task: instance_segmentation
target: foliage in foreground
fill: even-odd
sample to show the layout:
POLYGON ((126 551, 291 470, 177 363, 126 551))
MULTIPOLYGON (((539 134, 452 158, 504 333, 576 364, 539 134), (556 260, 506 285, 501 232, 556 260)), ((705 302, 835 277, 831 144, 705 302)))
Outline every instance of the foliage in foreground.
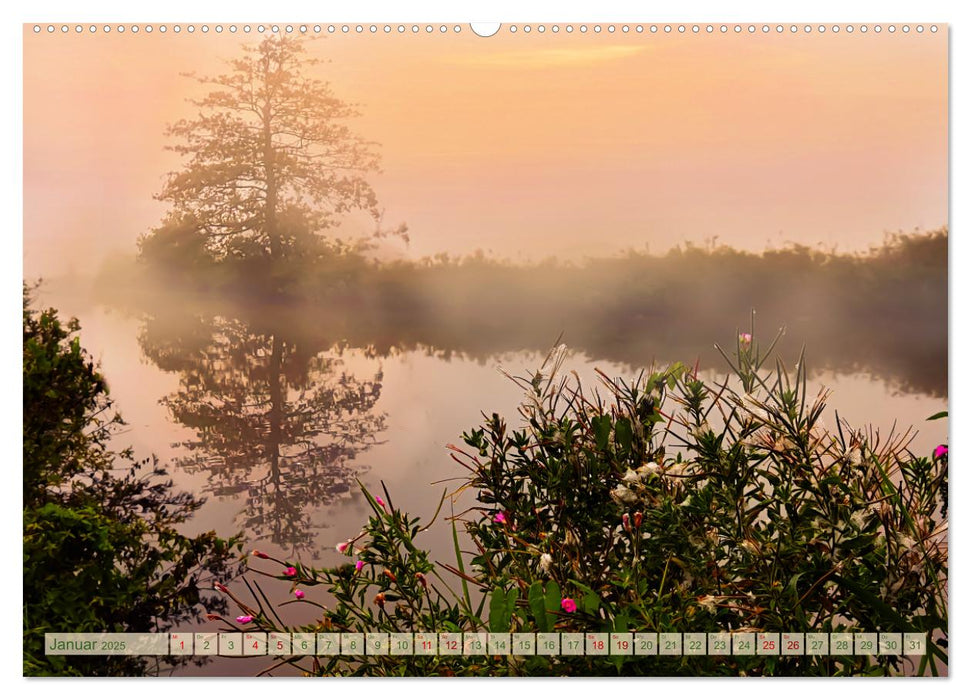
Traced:
POLYGON ((132 632, 165 631, 177 624, 200 619, 200 603, 212 610, 225 610, 225 602, 211 596, 200 597, 200 587, 216 576, 232 575, 237 540, 222 540, 211 532, 188 538, 178 529, 203 503, 188 494, 174 492, 164 470, 150 460, 134 463, 129 452, 115 453, 107 443, 123 422, 112 410, 106 383, 80 345, 76 320, 62 324, 54 310, 34 311, 25 288, 23 318, 24 451, 23 456, 24 675, 140 675, 150 670, 147 656, 45 656, 43 648, 45 632, 132 632))
MULTIPOLYGON (((467 566, 455 535, 456 566, 435 563, 413 542, 422 529, 419 521, 365 490, 374 515, 356 538, 337 547, 357 562, 323 570, 288 561, 278 578, 292 580, 298 601, 321 608, 318 622, 299 631, 611 631, 930 632, 930 651, 917 668, 902 657, 833 656, 817 657, 544 657, 540 656, 330 657, 285 660, 310 673, 376 675, 867 675, 935 672, 947 663, 947 450, 941 445, 932 457, 915 456, 906 449, 908 435, 882 437, 870 430, 853 430, 840 419, 832 432, 821 422, 827 394, 807 397, 804 361, 791 373, 779 362, 772 371, 749 332, 739 335, 730 379, 709 386, 683 365, 638 376, 631 384, 601 376, 607 398, 582 388, 578 377, 560 377, 565 348, 559 347, 533 376, 515 380, 526 392, 519 426, 513 429, 496 413, 463 437, 466 448, 453 447, 455 458, 470 471, 464 489, 475 489, 479 504, 452 522, 463 522, 477 550, 467 566), (307 597, 319 585, 336 601, 331 609, 307 597)), ((221 586, 243 609, 235 629, 283 630, 265 595, 251 606, 221 586)))

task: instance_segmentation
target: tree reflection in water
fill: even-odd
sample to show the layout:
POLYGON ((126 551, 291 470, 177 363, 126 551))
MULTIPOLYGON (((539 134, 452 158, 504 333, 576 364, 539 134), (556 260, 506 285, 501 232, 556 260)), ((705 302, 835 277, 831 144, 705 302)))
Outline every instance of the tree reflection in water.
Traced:
POLYGON ((386 415, 376 410, 383 379, 380 366, 363 379, 344 347, 291 325, 271 321, 200 315, 188 317, 158 311, 145 322, 138 340, 144 353, 159 369, 179 374, 179 389, 161 399, 175 421, 192 430, 195 436, 176 445, 183 452, 174 462, 189 472, 207 472, 207 493, 218 496, 246 493, 238 520, 252 540, 265 539, 294 554, 315 555, 315 532, 324 526, 314 522, 313 512, 355 494, 354 479, 367 468, 357 463, 357 458, 375 444, 386 427, 386 415))

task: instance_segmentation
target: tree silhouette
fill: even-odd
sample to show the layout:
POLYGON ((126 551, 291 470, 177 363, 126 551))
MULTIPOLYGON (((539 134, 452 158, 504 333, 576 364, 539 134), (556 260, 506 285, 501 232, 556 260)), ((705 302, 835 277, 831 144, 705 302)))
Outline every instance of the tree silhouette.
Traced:
POLYGON ((167 133, 178 141, 167 148, 188 157, 183 170, 169 174, 165 187, 156 198, 173 204, 166 225, 176 221, 189 225, 204 239, 206 248, 217 258, 267 256, 275 260, 285 256, 300 235, 316 235, 338 223, 339 215, 357 209, 379 218, 375 194, 364 176, 377 169, 378 159, 372 145, 353 133, 345 122, 359 114, 353 106, 335 97, 328 83, 307 76, 307 68, 319 62, 304 56, 304 48, 297 38, 269 36, 257 45, 244 47, 245 56, 231 61, 231 72, 215 77, 188 76, 213 89, 203 98, 189 101, 200 109, 197 117, 172 124, 167 133))

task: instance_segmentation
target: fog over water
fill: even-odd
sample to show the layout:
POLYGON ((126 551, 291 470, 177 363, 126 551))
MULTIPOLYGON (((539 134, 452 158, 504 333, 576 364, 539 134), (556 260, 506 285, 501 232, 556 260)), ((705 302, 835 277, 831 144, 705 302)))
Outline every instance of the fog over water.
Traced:
MULTIPOLYGON (((41 288, 40 301, 81 319, 83 344, 100 363, 116 405, 130 425, 116 440, 142 456, 154 454, 169 465, 177 486, 209 499, 186 529, 245 533, 248 547, 320 565, 341 563, 333 545, 355 535, 368 514, 356 480, 375 490, 384 482, 396 506, 430 518, 444 490, 453 491, 465 476, 446 448, 495 410, 515 424, 522 391, 498 371, 524 375, 538 368, 558 332, 529 310, 538 297, 520 306, 531 323, 485 319, 482 304, 464 308, 473 321, 465 326, 457 307, 464 303, 458 293, 434 295, 448 307, 431 322, 370 309, 371 318, 306 304, 296 309, 264 304, 230 305, 157 290, 150 303, 139 311, 51 284, 41 288)), ((867 332, 847 330, 848 344, 807 317, 787 329, 776 352, 791 368, 805 343, 810 386, 832 390, 824 423, 834 429, 837 415, 854 426, 872 425, 884 435, 913 426, 919 431, 910 446, 917 455, 946 440, 947 421, 927 422, 925 418, 947 408, 946 339, 903 335, 882 353, 858 339, 867 332)), ((726 315, 717 328, 678 321, 666 329, 646 321, 630 329, 619 319, 580 318, 560 331, 572 349, 568 365, 590 386, 596 385, 595 367, 611 376, 631 378, 640 367, 677 361, 698 363, 700 376, 714 383, 724 377, 728 366, 711 344, 717 341, 729 349, 747 314, 726 315)), ((442 520, 420 538, 440 561, 452 561, 450 527, 442 520)), ((238 662, 222 660, 187 673, 232 673, 238 662)), ((468 492, 453 505, 456 512, 476 504, 468 492)), ((282 600, 287 588, 270 582, 268 587, 282 600)))

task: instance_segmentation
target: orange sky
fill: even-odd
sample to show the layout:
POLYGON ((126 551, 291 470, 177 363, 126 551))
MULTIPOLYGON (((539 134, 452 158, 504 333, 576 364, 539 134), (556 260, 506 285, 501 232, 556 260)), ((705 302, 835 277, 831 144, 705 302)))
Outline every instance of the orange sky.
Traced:
MULTIPOLYGON (((791 241, 859 249, 881 241, 886 231, 935 228, 947 223, 947 34, 754 34, 501 34, 484 40, 466 29, 460 35, 335 35, 309 44, 310 53, 330 61, 317 69, 340 97, 360 104, 363 116, 354 123, 359 134, 382 145, 383 174, 372 179, 390 223, 407 222, 413 240, 405 254, 467 253, 479 248, 510 258, 581 257, 646 246, 658 252, 678 242, 718 237, 719 242, 758 249, 791 241)), ((151 198, 179 159, 163 149, 165 124, 193 113, 184 98, 199 88, 179 73, 213 74, 251 37, 227 34, 36 34, 24 28, 24 275, 33 277, 89 268, 112 250, 132 251, 137 236, 157 223, 165 209, 151 198)))

